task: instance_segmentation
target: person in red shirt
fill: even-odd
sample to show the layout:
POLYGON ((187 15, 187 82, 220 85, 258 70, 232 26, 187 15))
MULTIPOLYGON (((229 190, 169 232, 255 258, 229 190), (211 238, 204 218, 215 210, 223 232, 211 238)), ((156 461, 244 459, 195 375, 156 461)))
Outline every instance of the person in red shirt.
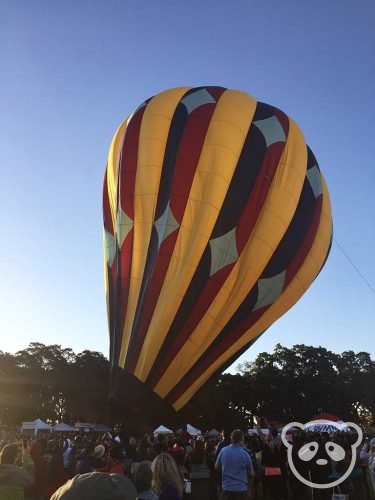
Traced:
POLYGON ((121 456, 120 449, 117 447, 112 447, 109 452, 108 467, 107 472, 111 474, 125 474, 125 466, 121 461, 121 456))

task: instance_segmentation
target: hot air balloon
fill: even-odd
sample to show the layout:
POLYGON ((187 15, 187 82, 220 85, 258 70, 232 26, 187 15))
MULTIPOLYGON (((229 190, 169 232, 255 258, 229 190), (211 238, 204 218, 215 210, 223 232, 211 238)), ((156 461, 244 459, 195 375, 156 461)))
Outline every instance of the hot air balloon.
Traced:
POLYGON ((305 142, 302 132, 294 121, 278 108, 258 101, 244 92, 210 86, 197 88, 181 87, 165 91, 144 102, 118 128, 111 145, 105 174, 103 196, 105 273, 112 374, 111 397, 118 401, 144 400, 148 404, 180 410, 213 374, 225 368, 247 349, 281 316, 295 304, 315 279, 326 261, 332 240, 332 221, 329 194, 315 156, 305 142))

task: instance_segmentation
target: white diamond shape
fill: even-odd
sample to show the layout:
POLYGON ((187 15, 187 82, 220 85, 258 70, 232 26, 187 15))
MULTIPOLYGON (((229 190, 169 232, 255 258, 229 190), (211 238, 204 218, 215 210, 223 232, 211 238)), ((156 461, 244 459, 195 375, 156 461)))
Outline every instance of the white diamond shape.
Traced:
POLYGON ((216 101, 206 89, 202 89, 192 93, 188 95, 181 100, 181 103, 184 104, 189 114, 197 108, 202 105, 209 103, 215 103, 216 101))
POLYGON ((285 142, 286 139, 284 131, 277 117, 273 115, 273 116, 262 120, 258 120, 253 122, 256 127, 261 131, 264 137, 266 142, 267 148, 271 145, 277 142, 285 142))
POLYGON ((320 172, 317 166, 315 164, 315 166, 307 170, 307 174, 306 174, 312 189, 316 198, 322 194, 323 192, 322 181, 320 172))
POLYGON ((105 255, 107 263, 110 267, 112 266, 116 253, 116 241, 113 235, 109 233, 105 228, 104 230, 103 236, 104 242, 105 255))
POLYGON ((118 243, 120 250, 125 239, 133 227, 134 224, 132 220, 120 207, 117 214, 116 223, 116 233, 118 243))
POLYGON ((238 259, 238 253, 236 243, 236 228, 234 228, 227 233, 217 238, 213 239, 209 241, 211 249, 211 263, 210 276, 211 276, 226 266, 234 262, 238 259))
POLYGON ((176 220, 170 207, 169 202, 163 214, 154 224, 158 234, 158 245, 159 249, 164 240, 175 230, 181 226, 179 224, 176 220))
POLYGON ((269 305, 273 304, 278 297, 282 294, 286 275, 286 270, 270 278, 266 278, 258 280, 258 299, 253 309, 253 311, 269 305))

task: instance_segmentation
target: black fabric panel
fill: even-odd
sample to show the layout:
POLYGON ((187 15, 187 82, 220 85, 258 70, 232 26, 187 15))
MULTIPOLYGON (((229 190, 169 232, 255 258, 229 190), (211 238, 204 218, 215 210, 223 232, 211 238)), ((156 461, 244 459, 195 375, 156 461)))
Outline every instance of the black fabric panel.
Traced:
MULTIPOLYGON (((316 199, 307 176, 305 178, 299 202, 297 206, 296 211, 288 228, 266 267, 261 275, 260 279, 268 278, 276 275, 287 269, 289 264, 297 253, 309 229, 312 220, 316 199)), ((316 163, 315 157, 309 156, 308 161, 307 169, 313 167, 316 163)))
POLYGON ((318 168, 319 170, 319 166, 318 163, 314 154, 308 145, 307 146, 307 152, 308 156, 307 165, 307 169, 311 169, 312 168, 316 165, 318 168))
POLYGON ((161 175, 155 217, 157 221, 164 213, 170 198, 171 187, 173 178, 173 174, 179 145, 181 141, 188 115, 186 107, 180 102, 177 106, 174 114, 172 120, 168 136, 161 175))
POLYGON ((330 253, 333 241, 333 232, 332 232, 330 241, 326 256, 322 265, 315 279, 317 278, 317 277, 320 273, 325 265, 330 253))
POLYGON ((250 196, 255 182, 262 165, 266 149, 266 143, 263 135, 256 125, 251 124, 242 151, 219 215, 213 230, 211 238, 216 238, 225 234, 236 226, 250 196))
POLYGON ((264 119, 272 117, 275 113, 276 108, 268 104, 262 102, 258 102, 257 105, 256 111, 254 116, 253 121, 263 120, 264 119))

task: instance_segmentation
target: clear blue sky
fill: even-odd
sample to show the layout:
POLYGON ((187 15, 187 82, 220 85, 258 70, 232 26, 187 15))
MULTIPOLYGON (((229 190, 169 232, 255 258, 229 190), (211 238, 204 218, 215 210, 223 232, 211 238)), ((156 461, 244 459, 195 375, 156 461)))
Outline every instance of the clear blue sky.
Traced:
MULTIPOLYGON (((331 193, 336 239, 375 287, 375 170, 374 160, 375 138, 375 5, 373 0, 288 1, 270 0, 162 1, 2 0, 0 11, 0 168, 0 226, 3 234, 0 249, 0 350, 14 352, 31 342, 58 343, 78 351, 88 348, 108 353, 108 340, 103 278, 101 189, 106 158, 112 135, 119 124, 144 99, 164 89, 182 85, 219 85, 244 90, 258 99, 279 106, 299 123, 324 172, 331 193)), ((334 243, 327 266, 300 302, 264 335, 243 358, 252 360, 259 351, 272 351, 276 343, 321 345, 338 352, 349 349, 370 351, 375 358, 375 298, 334 243)))

